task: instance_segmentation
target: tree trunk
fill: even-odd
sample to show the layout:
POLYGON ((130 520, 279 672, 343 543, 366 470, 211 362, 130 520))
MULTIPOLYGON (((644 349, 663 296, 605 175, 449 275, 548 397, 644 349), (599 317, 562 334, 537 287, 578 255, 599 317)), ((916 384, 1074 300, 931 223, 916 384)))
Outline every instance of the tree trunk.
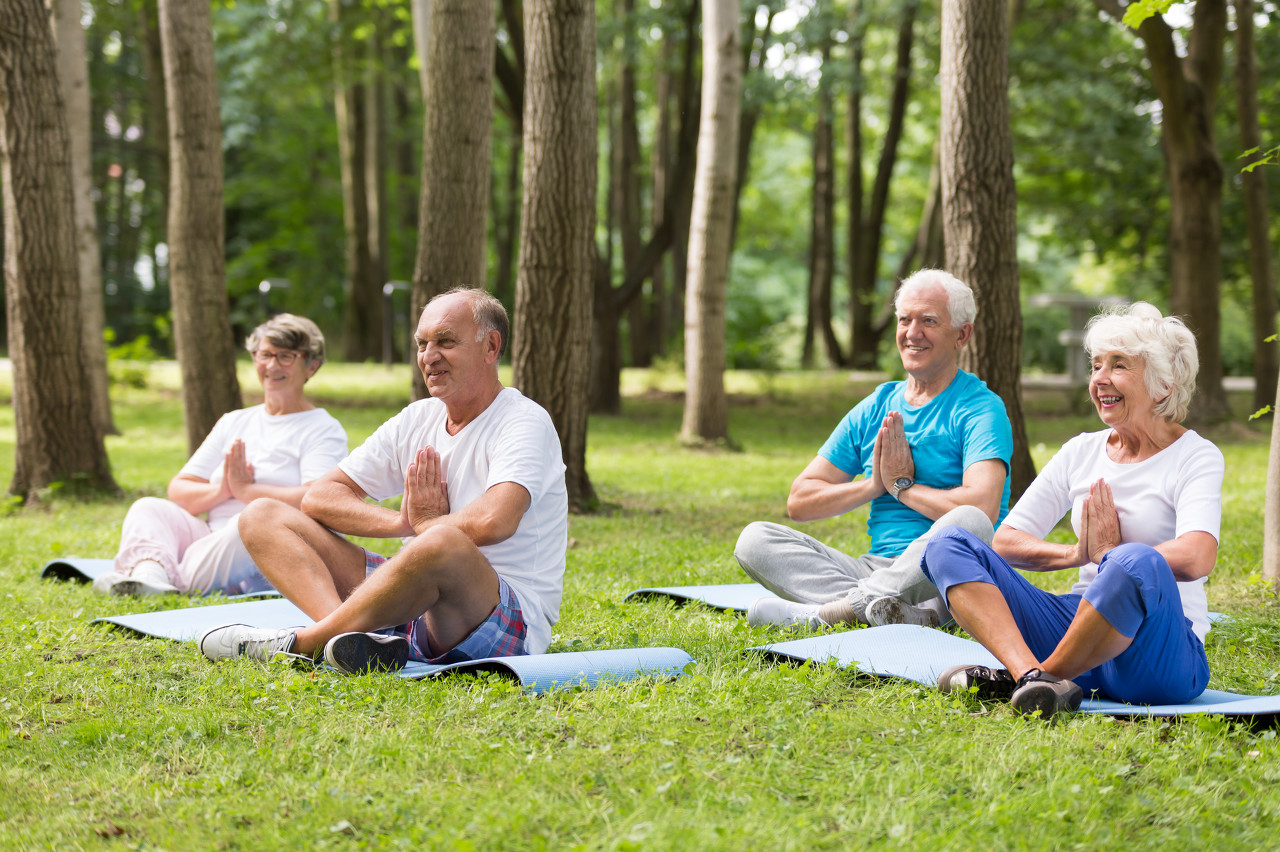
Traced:
POLYGON ((376 60, 369 63, 364 75, 365 184, 370 271, 375 307, 373 313, 377 323, 378 358, 382 351, 383 307, 382 288, 390 277, 388 270, 389 217, 387 183, 388 143, 387 120, 387 76, 382 66, 381 58, 387 49, 385 34, 385 18, 381 9, 374 8, 369 11, 374 17, 368 54, 376 60))
POLYGON ((104 332, 105 324, 99 240, 93 197, 90 100, 84 33, 81 23, 81 0, 51 0, 54 30, 58 53, 58 70, 66 110, 71 156, 77 251, 81 297, 82 340, 94 429, 101 435, 118 434, 111 413, 104 332))
POLYGON ((198 0, 159 0, 160 20, 167 96, 171 162, 170 205, 168 226, 170 279, 177 355, 180 363, 189 452, 195 452, 220 416, 242 405, 235 365, 235 347, 229 322, 225 273, 222 138, 209 3, 198 0))
POLYGON ((741 33, 737 0, 706 0, 703 5, 703 92, 689 246, 685 325, 686 361, 686 393, 681 438, 690 444, 729 441, 727 400, 723 377, 726 361, 725 336, 725 313, 736 180, 742 80, 742 69, 739 42, 741 33))
POLYGON ((739 86, 739 129, 737 141, 737 161, 730 235, 730 248, 735 244, 739 217, 741 193, 748 181, 754 133, 762 114, 762 106, 757 102, 743 102, 742 92, 745 87, 745 81, 753 73, 761 73, 766 61, 769 44, 772 34, 772 25, 779 10, 779 6, 772 2, 763 4, 767 18, 758 32, 755 25, 756 11, 761 4, 752 4, 751 16, 742 23, 750 37, 742 40, 741 65, 741 82, 739 86))
POLYGON ((95 428, 84 353, 71 148, 57 69, 57 58, 48 14, 41 0, 10 0, 0 5, 0 168, 4 213, 4 259, 9 354, 13 364, 13 404, 16 436, 14 473, 9 492, 26 497, 56 482, 93 489, 116 490, 100 431, 95 428))
POLYGON ((967 351, 972 370, 1003 398, 1012 425, 1014 443, 1011 470, 1011 498, 1018 498, 1035 476, 1024 425, 1020 388, 1021 321, 1016 246, 1016 203, 1008 96, 1008 14, 1006 6, 982 0, 953 0, 942 4, 941 90, 942 188, 948 270, 973 288, 979 308, 972 341, 967 351))
MULTIPOLYGON (((840 345, 834 334, 832 319, 832 292, 834 273, 834 106, 831 92, 830 65, 831 41, 827 39, 822 43, 818 106, 815 124, 813 151, 813 181, 811 223, 810 271, 810 328, 821 335, 829 364, 839 367, 843 361, 840 345)), ((806 356, 812 354, 812 336, 807 333, 805 343, 806 356)))
MULTIPOLYGON (((1263 552, 1262 575, 1264 579, 1268 580, 1276 591, 1280 591, 1280 413, 1273 415, 1269 452, 1269 457, 1265 490, 1264 507, 1263 552)), ((1280 399, 1280 384, 1273 389, 1276 399, 1280 399)))
MULTIPOLYGON (((493 57, 496 24, 492 0, 435 0, 431 8, 424 109, 424 123, 419 242, 413 282, 413 307, 419 311, 432 297, 456 286, 486 286, 486 245, 493 116, 493 57)), ((426 387, 420 374, 414 373, 413 398, 426 397, 426 387)))
MULTIPOLYGON (((1221 78, 1227 18, 1226 0, 1199 0, 1194 7, 1194 21, 1186 47, 1186 58, 1179 58, 1172 28, 1158 14, 1146 19, 1138 28, 1151 69, 1151 80, 1161 103, 1161 134, 1170 183, 1171 221, 1169 243, 1171 313, 1180 316, 1197 336, 1200 365, 1189 421, 1193 423, 1221 422, 1231 416, 1223 386, 1220 303, 1221 263, 1221 206, 1223 175, 1214 137, 1217 88, 1221 78)), ((1099 7, 1119 20, 1125 11, 1116 0, 1094 0, 1099 7)))
POLYGON ((525 0, 524 28, 527 41, 526 112, 524 123, 524 187, 513 348, 514 384, 549 411, 560 436, 570 508, 588 512, 599 503, 586 470, 587 400, 595 247, 597 128, 594 0, 525 0))
MULTIPOLYGON (((671 144, 671 118, 673 94, 671 66, 674 60, 673 40, 666 38, 662 41, 659 65, 655 85, 655 107, 657 113, 652 150, 652 188, 650 218, 651 227, 656 228, 660 225, 664 217, 672 159, 671 144)), ((668 326, 666 284, 666 268, 661 260, 655 267, 651 279, 651 306, 652 312, 650 329, 651 351, 658 356, 665 355, 668 326)))
POLYGON ((336 23, 333 50, 335 114, 338 134, 344 217, 345 274, 343 316, 343 340, 346 359, 358 362, 380 359, 382 351, 382 287, 385 281, 379 279, 375 265, 376 251, 371 242, 369 167, 369 156, 366 99, 372 96, 358 68, 360 56, 352 44, 350 22, 344 21, 344 3, 340 0, 330 0, 330 19, 336 23))
MULTIPOLYGON (((1255 385, 1253 404, 1255 410, 1276 404, 1275 387, 1280 380, 1280 344, 1268 339, 1276 334, 1277 303, 1270 248, 1266 168, 1255 168, 1242 174, 1253 298, 1254 352, 1254 373, 1255 385)), ((1257 85, 1258 72, 1254 41, 1254 0, 1235 0, 1236 16, 1236 80, 1240 145, 1244 150, 1263 149, 1258 112, 1257 85)))
MULTIPOLYGON (((143 67, 147 82, 143 126, 143 156, 140 162, 140 169, 150 190, 152 211, 151 220, 157 224, 151 242, 151 252, 154 257, 156 245, 167 242, 165 231, 167 225, 170 164, 168 133, 168 123, 162 49, 159 31, 158 0, 144 0, 139 9, 140 38, 145 44, 143 67)), ((154 263, 156 289, 168 288, 167 267, 154 263)))

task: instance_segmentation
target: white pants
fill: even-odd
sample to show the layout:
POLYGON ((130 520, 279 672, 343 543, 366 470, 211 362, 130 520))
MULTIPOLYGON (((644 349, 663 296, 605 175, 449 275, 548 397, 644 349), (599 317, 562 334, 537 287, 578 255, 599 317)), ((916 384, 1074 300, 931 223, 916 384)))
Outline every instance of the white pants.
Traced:
POLYGON ((171 583, 184 592, 205 594, 218 591, 230 594, 240 594, 271 589, 242 543, 238 530, 238 514, 217 531, 211 531, 208 525, 169 500, 145 496, 131 506, 123 522, 120 549, 115 558, 114 567, 117 572, 127 573, 142 560, 154 560, 163 566, 171 583))

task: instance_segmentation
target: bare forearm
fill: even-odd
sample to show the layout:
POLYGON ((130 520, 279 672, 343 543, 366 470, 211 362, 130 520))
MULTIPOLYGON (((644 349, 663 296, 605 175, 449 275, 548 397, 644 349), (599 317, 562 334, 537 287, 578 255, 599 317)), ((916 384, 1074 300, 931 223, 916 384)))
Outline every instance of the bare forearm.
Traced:
POLYGON ((940 489, 918 484, 899 492, 899 501, 931 520, 936 520, 957 507, 967 505, 976 507, 984 511, 994 524, 999 516, 1000 498, 998 493, 993 499, 991 495, 979 489, 962 486, 951 489, 940 489))
POLYGON ((873 479, 867 478, 841 483, 832 483, 815 480, 797 481, 793 486, 787 501, 788 516, 793 520, 800 521, 818 520, 843 514, 869 502, 884 492, 876 484, 873 479))
POLYGON ((1033 571, 1049 571, 1077 567, 1081 564, 1078 555, 1079 549, 1077 545, 1065 545, 1048 542, 1024 532, 1003 525, 996 533, 993 542, 993 549, 1010 564, 1016 567, 1033 571))
POLYGON ((180 506, 193 516, 202 514, 226 500, 227 496, 220 484, 216 484, 191 479, 175 478, 169 484, 167 491, 168 499, 180 506))
POLYGON ((340 533, 373 538, 391 538, 412 534, 404 525, 400 513, 366 501, 343 486, 329 481, 318 481, 310 487, 300 501, 302 511, 320 523, 340 533))
POLYGON ((291 486, 279 486, 256 483, 251 483, 246 486, 235 496, 243 502, 248 503, 260 498, 270 498, 278 500, 299 509, 308 489, 307 485, 291 486))

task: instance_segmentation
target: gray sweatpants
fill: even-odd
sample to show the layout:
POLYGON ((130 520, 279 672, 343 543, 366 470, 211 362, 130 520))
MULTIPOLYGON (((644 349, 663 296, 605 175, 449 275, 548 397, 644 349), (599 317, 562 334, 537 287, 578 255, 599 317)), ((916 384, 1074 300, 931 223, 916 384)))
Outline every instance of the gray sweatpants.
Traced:
POLYGON ((936 531, 951 525, 963 527, 990 545, 995 531, 984 511, 971 506, 961 506, 945 514, 925 533, 916 539, 896 558, 867 554, 854 558, 804 533, 783 525, 769 522, 753 522, 742 531, 733 554, 746 573, 766 588, 785 599, 803 603, 820 604, 846 597, 860 621, 865 622, 866 604, 876 598, 886 596, 897 598, 909 604, 934 609, 943 624, 951 619, 936 588, 919 569, 925 546, 936 531))

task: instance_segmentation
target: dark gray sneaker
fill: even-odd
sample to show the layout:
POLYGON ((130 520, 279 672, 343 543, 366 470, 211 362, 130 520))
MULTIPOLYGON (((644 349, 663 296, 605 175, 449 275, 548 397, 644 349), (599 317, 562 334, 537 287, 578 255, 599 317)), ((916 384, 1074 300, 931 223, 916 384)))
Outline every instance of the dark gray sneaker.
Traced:
POLYGON ((935 628, 940 626, 939 616, 932 609, 917 607, 893 597, 880 597, 870 601, 866 608, 866 620, 872 626, 880 626, 890 624, 907 624, 935 628))
POLYGON ((1034 668, 1017 680, 1017 687, 1009 701, 1018 714, 1033 715, 1038 711, 1041 718, 1046 720, 1060 712, 1072 712, 1078 709, 1082 701, 1083 694, 1082 689, 1071 680, 1059 678, 1034 668))
POLYGON ((941 692, 965 692, 976 688, 976 696, 982 700, 996 700, 1007 701, 1011 699, 1018 684, 1006 669, 995 669, 981 665, 958 665, 945 669, 938 677, 938 687, 941 692))
POLYGON ((324 648, 324 660, 332 667, 343 673, 357 675, 375 671, 397 671, 404 668, 409 659, 409 643, 404 637, 362 632, 350 632, 337 635, 328 641, 324 648))

